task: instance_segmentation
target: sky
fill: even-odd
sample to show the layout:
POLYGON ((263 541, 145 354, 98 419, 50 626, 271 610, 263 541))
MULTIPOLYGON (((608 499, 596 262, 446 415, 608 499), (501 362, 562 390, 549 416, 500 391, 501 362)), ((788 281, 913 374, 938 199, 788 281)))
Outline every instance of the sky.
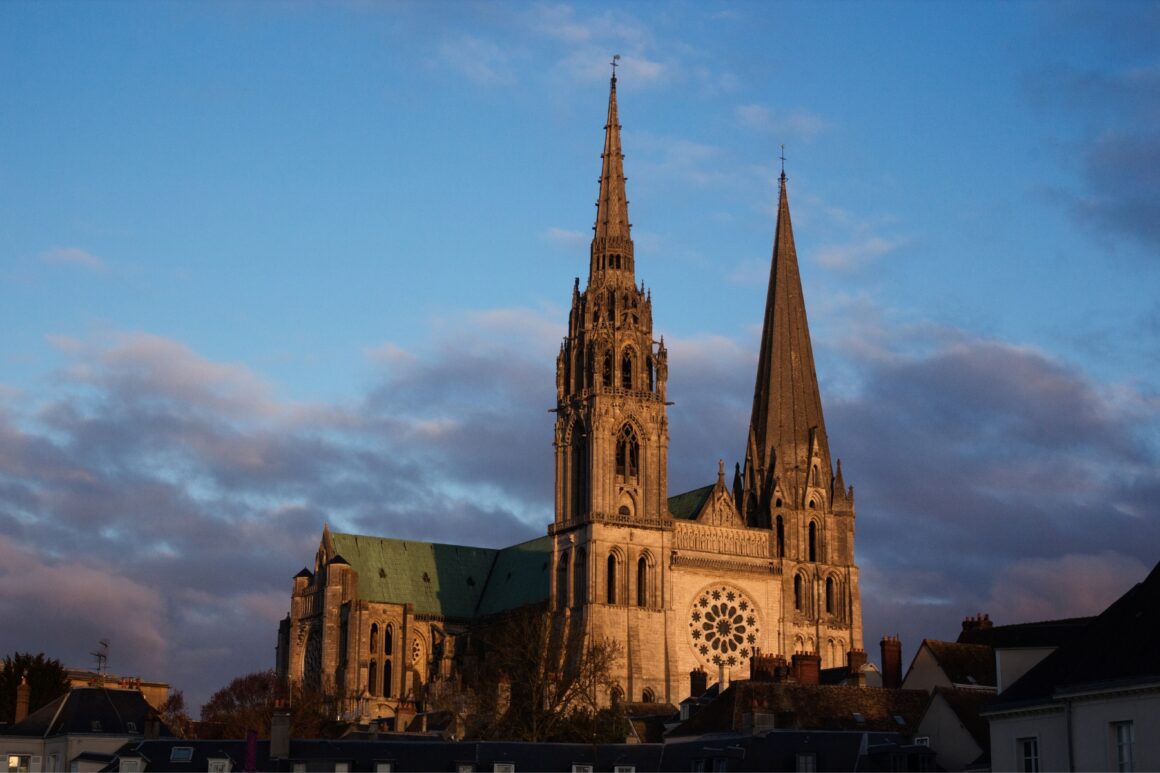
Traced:
POLYGON ((654 327, 669 348, 670 495, 710 483, 743 453, 772 243, 781 147, 831 449, 856 492, 865 645, 875 658, 882 634, 900 634, 906 663, 922 638, 954 639, 963 618, 983 611, 1000 624, 1098 613, 1160 561, 1160 3, 902 3, 24 2, 0 2, 0 653, 40 650, 70 666, 92 666, 99 639, 110 640, 110 671, 173 684, 195 708, 234 676, 273 666, 277 623, 288 611, 293 575, 312 562, 324 522, 339 531, 497 547, 542 535, 552 517, 554 370, 574 278, 586 274, 612 54, 620 54, 618 93, 638 276, 653 293, 654 327))

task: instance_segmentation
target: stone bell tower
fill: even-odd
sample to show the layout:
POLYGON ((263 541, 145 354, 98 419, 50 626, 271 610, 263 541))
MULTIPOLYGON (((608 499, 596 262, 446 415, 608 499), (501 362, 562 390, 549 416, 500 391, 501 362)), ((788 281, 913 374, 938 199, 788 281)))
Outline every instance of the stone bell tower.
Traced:
POLYGON ((616 641, 622 652, 613 674, 616 685, 598 700, 674 700, 674 667, 668 665, 665 623, 667 564, 673 526, 667 499, 668 428, 665 401, 667 354, 662 341, 654 341, 650 294, 635 279, 634 249, 630 231, 614 74, 611 80, 597 210, 587 284, 574 283, 568 329, 557 359, 557 398, 555 430, 556 474, 555 519, 548 532, 553 538, 551 607, 559 634, 574 646, 596 639, 616 641))
POLYGON ((633 242, 631 238, 616 101, 616 76, 612 76, 596 219, 590 251, 590 267, 587 286, 581 291, 578 278, 573 289, 568 331, 557 358, 556 483, 555 525, 559 529, 595 518, 631 524, 667 518, 667 457, 668 435, 665 402, 667 355, 662 342, 653 341, 651 295, 635 283, 633 242))

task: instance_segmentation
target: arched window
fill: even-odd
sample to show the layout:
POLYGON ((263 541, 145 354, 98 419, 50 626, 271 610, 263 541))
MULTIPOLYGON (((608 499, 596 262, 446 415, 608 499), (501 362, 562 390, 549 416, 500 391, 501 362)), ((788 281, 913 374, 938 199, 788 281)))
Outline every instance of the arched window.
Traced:
POLYGON ((776 516, 776 554, 778 558, 783 558, 785 555, 785 538, 784 521, 781 515, 776 516))
POLYGON ((655 381, 654 366, 652 357, 647 357, 647 369, 648 391, 655 391, 655 381))
POLYGON ((367 689, 369 694, 373 696, 379 695, 377 679, 377 663, 373 660, 371 660, 368 667, 368 680, 367 689))
POLYGON ((817 522, 811 521, 809 525, 808 542, 808 560, 811 562, 817 562, 817 522))
POLYGON ((383 666, 383 695, 390 698, 393 694, 392 667, 392 661, 389 659, 385 659, 383 666))
POLYGON ((578 606, 587 602, 587 569, 586 550, 582 547, 577 549, 574 563, 573 604, 578 606))
POLYGON ((803 585, 801 575, 795 575, 794 580, 794 599, 795 609, 799 611, 803 610, 803 585))
POLYGON ((633 389, 633 357, 630 349, 626 349, 623 354, 621 365, 621 386, 625 389, 633 389))
POLYGON ((656 703, 656 697, 655 692, 651 689, 653 688, 645 687, 642 693, 642 702, 647 703, 656 703))
POLYGON ((839 666, 840 664, 838 660, 839 656, 838 651, 838 646, 836 641, 831 638, 828 642, 829 656, 829 667, 833 668, 839 666))
POLYGON ((569 559, 569 553, 566 551, 561 554, 558 562, 556 579, 557 585, 557 608, 562 609, 568 607, 569 559))
POLYGON ((374 654, 377 650, 379 628, 378 624, 375 623, 371 625, 369 641, 369 653, 374 654))
POLYGON ((619 685, 614 685, 611 690, 610 697, 612 706, 618 706, 624 701, 624 693, 622 689, 619 685))
POLYGON ((609 554, 607 561, 607 578, 606 599, 608 604, 617 604, 617 559, 615 554, 609 554))
POLYGON ((571 518, 575 519, 584 515, 588 508, 589 476, 588 458, 585 427, 578 422, 572 429, 570 452, 571 479, 571 518))
POLYGON ((637 597, 636 601, 638 607, 644 607, 648 606, 648 565, 645 557, 641 556, 638 561, 637 570, 637 597))
POLYGON ((617 439, 616 454, 616 474, 627 479, 634 479, 638 476, 639 464, 639 444, 634 431, 631 425, 627 424, 622 429, 617 439))
POLYGON ((611 352, 606 352, 603 358, 602 367, 602 385, 605 387, 612 387, 613 383, 613 361, 611 352))
POLYGON ((389 624, 385 628, 383 650, 384 654, 389 655, 393 654, 393 626, 389 624))
POLYGON ((835 610, 835 586, 833 578, 826 578, 825 595, 826 613, 833 614, 835 610))

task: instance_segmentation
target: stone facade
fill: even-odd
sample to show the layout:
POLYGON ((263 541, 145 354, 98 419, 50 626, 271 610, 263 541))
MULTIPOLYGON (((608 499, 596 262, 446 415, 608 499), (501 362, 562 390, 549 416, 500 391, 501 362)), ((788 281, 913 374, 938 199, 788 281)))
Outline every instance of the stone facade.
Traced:
MULTIPOLYGON (((746 674, 754 653, 818 653, 823 668, 845 665, 848 650, 862 650, 861 606, 854 552, 854 497, 830 457, 794 245, 784 172, 779 185, 779 207, 752 416, 743 456, 728 485, 723 461, 718 463, 716 484, 669 498, 667 487, 668 420, 666 411, 667 353, 662 338, 654 338, 651 294, 637 281, 621 148, 615 76, 610 91, 597 211, 587 284, 574 283, 567 333, 557 358, 555 444, 555 515, 545 538, 494 553, 491 568, 476 570, 470 590, 456 586, 426 604, 409 595, 427 591, 413 579, 451 573, 433 557, 429 569, 412 564, 417 550, 398 551, 401 541, 325 533, 313 569, 296 577, 291 613, 280 632, 279 671, 295 679, 332 680, 360 716, 376 716, 419 694, 418 685, 450 668, 443 643, 480 617, 531 602, 546 603, 567 641, 609 637, 623 645, 616 687, 604 700, 678 702, 687 696, 690 671, 704 667, 711 681, 746 674), (367 555, 356 560, 340 551, 342 541, 367 555), (511 586, 513 566, 522 582, 520 593, 511 586), (384 581, 377 585, 367 578, 376 572, 384 581)), ((486 552, 479 549, 427 545, 432 549, 486 552)))

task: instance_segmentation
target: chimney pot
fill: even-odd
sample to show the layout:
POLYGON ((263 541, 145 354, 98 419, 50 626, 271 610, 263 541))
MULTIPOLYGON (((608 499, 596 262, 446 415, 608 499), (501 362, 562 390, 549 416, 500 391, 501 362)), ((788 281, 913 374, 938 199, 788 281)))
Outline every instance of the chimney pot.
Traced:
POLYGON ((885 635, 881 641, 882 669, 882 687, 888 689, 900 689, 902 678, 901 643, 897 636, 885 635))

